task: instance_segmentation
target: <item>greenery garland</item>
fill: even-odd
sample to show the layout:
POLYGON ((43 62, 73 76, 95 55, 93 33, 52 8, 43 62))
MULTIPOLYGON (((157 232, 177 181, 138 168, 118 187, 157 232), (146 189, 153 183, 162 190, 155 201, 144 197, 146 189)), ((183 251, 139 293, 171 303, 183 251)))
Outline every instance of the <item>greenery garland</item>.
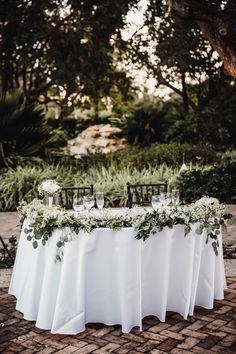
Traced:
POLYGON ((187 206, 168 206, 157 211, 150 211, 141 208, 127 209, 125 208, 118 212, 110 210, 83 212, 79 214, 59 209, 49 209, 43 205, 42 201, 35 199, 29 204, 22 202, 18 209, 20 214, 21 222, 25 221, 23 232, 27 235, 27 240, 32 242, 33 247, 37 248, 40 242, 44 246, 51 236, 54 228, 58 228, 62 231, 60 239, 57 243, 58 252, 57 250, 56 260, 61 261, 63 256, 63 249, 66 243, 70 241, 82 231, 89 233, 96 228, 109 228, 113 230, 119 230, 125 227, 134 227, 136 231, 136 239, 141 239, 145 241, 151 235, 163 230, 164 227, 172 228, 179 224, 184 226, 185 230, 185 236, 190 232, 193 224, 198 223, 199 225, 196 233, 200 235, 205 228, 207 232, 206 244, 211 239, 214 252, 217 256, 219 244, 218 237, 221 232, 221 227, 226 227, 225 220, 232 224, 236 222, 235 218, 230 214, 226 210, 216 198, 203 197, 194 204, 187 206))

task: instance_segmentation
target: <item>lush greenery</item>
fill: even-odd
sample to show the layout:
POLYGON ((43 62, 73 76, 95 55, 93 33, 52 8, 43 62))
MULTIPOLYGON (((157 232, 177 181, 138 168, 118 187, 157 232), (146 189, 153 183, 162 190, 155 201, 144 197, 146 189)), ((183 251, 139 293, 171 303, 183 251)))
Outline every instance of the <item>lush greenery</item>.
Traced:
POLYGON ((1 42, 0 47, 1 79, 0 94, 4 95, 11 89, 21 87, 27 102, 34 102, 39 101, 46 104, 51 101, 59 102, 64 114, 71 110, 80 101, 81 97, 89 98, 96 111, 100 100, 109 97, 112 91, 123 92, 125 97, 129 83, 125 71, 118 67, 117 60, 126 46, 122 39, 121 31, 124 26, 125 16, 131 6, 138 2, 134 0, 104 1, 78 1, 68 0, 64 1, 42 0, 38 2, 26 2, 22 0, 9 0, 1 4, 0 19, 1 24, 0 31, 1 42))
POLYGON ((131 165, 140 168, 140 166, 147 167, 148 165, 157 166, 164 163, 171 166, 179 167, 182 163, 184 158, 186 162, 194 164, 209 164, 219 162, 221 159, 221 154, 217 153, 211 148, 199 145, 182 144, 176 143, 162 144, 154 143, 150 147, 142 148, 135 146, 130 146, 123 150, 118 151, 114 154, 107 155, 108 162, 111 159, 118 161, 125 165, 131 165))
MULTIPOLYGON (((9 0, 1 4, 0 19, 0 173, 0 210, 15 210, 21 199, 29 201, 37 196, 37 185, 45 179, 54 178, 63 186, 93 184, 96 190, 103 190, 109 205, 126 205, 126 182, 152 182, 167 179, 173 187, 179 185, 183 200, 189 202, 197 199, 203 195, 215 196, 223 202, 235 202, 236 122, 235 116, 236 102, 236 90, 235 75, 228 77, 223 69, 222 59, 209 43, 196 23, 175 20, 167 10, 167 1, 148 0, 146 6, 139 8, 139 0, 66 1, 42 0, 38 2, 19 0, 9 0), (62 147, 90 124, 108 123, 121 128, 121 135, 128 142, 127 149, 106 155, 98 154, 75 159, 65 156, 62 147), (142 12, 144 22, 136 29, 129 25, 130 10, 142 12), (145 76, 155 79, 155 91, 152 96, 140 80, 145 76), (185 172, 177 180, 179 168, 184 160, 194 170, 185 172), (136 82, 134 77, 138 71, 142 74, 136 82)), ((214 13, 214 19, 234 13, 233 9, 222 1, 213 2, 201 1, 203 7, 214 13)), ((198 7, 195 0, 192 10, 198 7)))
POLYGON ((126 205, 127 194, 126 189, 127 182, 136 183, 154 183, 158 181, 168 181, 170 190, 175 187, 180 188, 181 198, 185 203, 193 202, 205 195, 216 197, 222 202, 227 203, 236 203, 236 167, 235 163, 223 166, 203 166, 197 165, 191 170, 186 171, 179 174, 179 166, 173 167, 169 167, 165 164, 153 166, 146 164, 140 152, 140 159, 138 164, 129 162, 126 165, 123 158, 119 161, 107 163, 105 167, 101 161, 96 161, 95 165, 86 164, 81 167, 77 164, 73 165, 63 164, 56 165, 50 164, 44 164, 36 166, 19 166, 15 169, 10 168, 1 172, 0 188, 0 192, 2 196, 0 203, 0 211, 15 210, 21 200, 25 200, 29 202, 34 198, 38 197, 38 185, 43 181, 49 179, 56 179, 61 186, 81 186, 93 184, 96 192, 102 190, 105 194, 106 206, 122 206, 126 205))
POLYGON ((136 238, 145 240, 153 234, 162 231, 164 227, 174 228, 173 226, 179 224, 184 226, 185 232, 185 236, 191 232, 194 223, 198 223, 195 232, 200 235, 206 229, 206 244, 211 239, 214 252, 217 256, 219 246, 218 237, 221 225, 225 225, 223 221, 228 219, 234 222, 232 215, 227 212, 224 207, 220 205, 218 199, 205 197, 190 206, 184 207, 169 206, 164 207, 160 210, 151 212, 143 209, 123 209, 122 213, 112 215, 111 211, 89 212, 81 212, 80 214, 70 213, 55 209, 47 209, 40 200, 35 199, 29 204, 21 203, 19 209, 22 222, 25 218, 25 223, 23 224, 24 232, 27 236, 27 240, 32 242, 33 247, 37 248, 40 243, 44 246, 52 235, 52 230, 56 227, 61 231, 59 239, 57 243, 58 250, 56 260, 61 261, 63 256, 63 246, 82 231, 90 233, 94 228, 104 227, 118 230, 124 227, 134 227, 137 233, 136 238))
POLYGON ((178 179, 178 186, 179 184, 182 199, 186 202, 190 202, 194 201, 198 199, 203 195, 213 196, 217 198, 222 202, 229 203, 236 203, 236 164, 231 164, 231 165, 219 167, 213 167, 201 170, 201 169, 190 171, 182 172, 178 179))
POLYGON ((58 165, 56 166, 46 164, 36 167, 22 167, 20 166, 15 169, 8 169, 1 174, 0 187, 0 192, 2 197, 0 203, 0 211, 15 210, 21 200, 29 201, 38 196, 38 186, 43 180, 52 179, 56 179, 61 186, 77 186, 94 184, 95 191, 104 191, 107 205, 111 206, 122 205, 126 205, 126 186, 127 182, 136 183, 149 183, 159 181, 171 180, 178 172, 178 168, 171 168, 161 164, 158 168, 152 167, 138 169, 134 167, 123 166, 112 163, 108 167, 100 166, 92 167, 82 171, 71 167, 58 165))
MULTIPOLYGON (((81 118, 81 112, 86 108, 87 119, 90 115, 91 123, 102 118, 101 111, 105 109, 110 112, 113 123, 122 126, 124 135, 129 143, 137 143, 144 147, 156 142, 204 143, 218 148, 235 146, 236 125, 234 117, 236 97, 235 81, 224 74, 221 60, 203 36, 198 26, 188 22, 175 21, 167 11, 166 1, 147 0, 147 5, 140 9, 138 0, 100 1, 92 1, 81 2, 70 0, 63 1, 43 0, 39 3, 10 0, 1 5, 0 21, 2 25, 0 29, 1 42, 0 47, 0 95, 4 100, 11 89, 22 89, 25 106, 40 102, 46 111, 51 108, 57 110, 57 114, 51 112, 52 129, 50 138, 51 146, 55 148, 66 144, 67 140, 89 122, 81 118), (139 87, 132 81, 135 75, 134 69, 156 79, 156 95, 165 98, 154 100, 142 89, 143 102, 138 100, 139 87), (136 30, 130 27, 126 17, 130 10, 143 12, 143 23, 136 30), (134 31, 132 35, 126 34, 134 31)), ((222 11, 223 1, 218 1, 214 6, 216 16, 231 12, 228 7, 222 11)), ((208 11, 213 11, 212 7, 208 5, 208 11)), ((15 152, 20 156, 21 148, 15 152)), ((34 155, 39 156, 36 149, 34 155)))
POLYGON ((44 116, 41 108, 34 105, 24 107, 22 103, 23 98, 18 91, 4 99, 0 100, 0 167, 7 165, 13 165, 20 162, 26 158, 31 159, 35 159, 35 156, 40 157, 45 156, 45 144, 49 136, 45 125, 43 121, 44 116))

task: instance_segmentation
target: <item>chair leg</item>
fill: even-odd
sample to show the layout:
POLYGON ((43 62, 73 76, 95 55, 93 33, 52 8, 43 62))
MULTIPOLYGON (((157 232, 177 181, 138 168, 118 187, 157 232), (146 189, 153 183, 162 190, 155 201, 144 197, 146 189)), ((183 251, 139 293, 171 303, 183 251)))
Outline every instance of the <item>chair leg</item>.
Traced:
POLYGON ((3 240, 2 236, 0 236, 0 240, 3 246, 3 247, 8 255, 11 261, 11 266, 15 265, 14 264, 14 260, 7 246, 3 240))

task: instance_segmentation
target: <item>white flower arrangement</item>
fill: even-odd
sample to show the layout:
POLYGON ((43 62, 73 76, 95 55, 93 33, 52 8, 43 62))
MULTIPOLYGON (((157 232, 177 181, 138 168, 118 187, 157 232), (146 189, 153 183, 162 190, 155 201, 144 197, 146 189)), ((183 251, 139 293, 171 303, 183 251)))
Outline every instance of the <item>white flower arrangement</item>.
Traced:
POLYGON ((41 195, 45 193, 52 197, 53 196, 55 196, 61 189, 61 188, 58 183, 54 180, 49 179, 51 180, 46 180, 41 183, 38 188, 39 194, 41 195))
POLYGON ((205 197, 203 197, 195 202, 195 206, 200 207, 205 207, 210 208, 208 207, 218 208, 220 205, 219 200, 215 198, 211 197, 203 196, 205 197))

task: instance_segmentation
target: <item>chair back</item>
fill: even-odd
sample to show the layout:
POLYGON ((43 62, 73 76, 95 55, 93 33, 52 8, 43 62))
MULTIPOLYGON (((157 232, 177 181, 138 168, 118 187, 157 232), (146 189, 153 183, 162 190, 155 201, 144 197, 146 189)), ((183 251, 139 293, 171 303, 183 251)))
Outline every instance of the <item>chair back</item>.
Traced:
POLYGON ((168 183, 166 180, 165 182, 161 182, 153 184, 154 183, 148 184, 133 184, 127 183, 127 205, 130 209, 134 205, 138 205, 142 206, 151 204, 151 199, 152 195, 157 195, 161 193, 162 192, 167 192, 168 188, 168 183))
POLYGON ((71 209, 73 208, 73 204, 74 198, 78 198, 82 197, 86 195, 93 195, 93 190, 94 192, 93 185, 89 185, 91 186, 77 187, 65 187, 61 189, 60 196, 60 204, 66 209, 71 209))

